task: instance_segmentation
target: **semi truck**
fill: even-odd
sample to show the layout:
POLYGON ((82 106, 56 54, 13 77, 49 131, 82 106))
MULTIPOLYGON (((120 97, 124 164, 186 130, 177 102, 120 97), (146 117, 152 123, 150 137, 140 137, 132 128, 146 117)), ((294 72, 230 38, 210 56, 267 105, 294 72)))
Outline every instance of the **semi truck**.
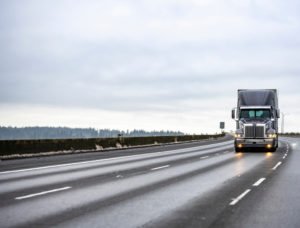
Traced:
POLYGON ((232 109, 232 117, 236 122, 236 127, 234 143, 235 152, 252 151, 259 149, 260 150, 275 152, 278 146, 278 120, 280 117, 280 111, 278 107, 278 98, 276 89, 239 89, 237 92, 238 98, 237 103, 237 107, 232 109))

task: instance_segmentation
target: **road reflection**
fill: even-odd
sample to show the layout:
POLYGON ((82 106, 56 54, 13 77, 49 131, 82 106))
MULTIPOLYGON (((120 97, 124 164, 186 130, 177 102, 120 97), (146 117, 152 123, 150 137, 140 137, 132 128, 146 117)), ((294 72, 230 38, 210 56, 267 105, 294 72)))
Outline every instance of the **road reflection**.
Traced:
POLYGON ((297 148, 297 143, 292 143, 292 147, 293 149, 297 148))
POLYGON ((265 154, 265 155, 267 158, 273 156, 273 153, 272 152, 268 152, 266 153, 265 154))
POLYGON ((244 154, 240 152, 241 153, 237 153, 236 152, 235 157, 239 159, 243 157, 244 154))
POLYGON ((251 161, 252 159, 257 160, 257 159, 261 160, 265 160, 265 164, 267 167, 271 167, 273 164, 274 157, 274 153, 270 152, 260 153, 262 152, 249 152, 245 153, 236 153, 235 156, 236 161, 235 164, 235 175, 237 176, 241 176, 241 175, 247 168, 247 162, 249 162, 249 158, 251 161))
POLYGON ((235 157, 237 161, 235 164, 235 175, 237 176, 241 176, 241 172, 242 174, 245 168, 245 163, 244 159, 241 159, 245 156, 244 155, 243 153, 237 153, 236 152, 235 157))

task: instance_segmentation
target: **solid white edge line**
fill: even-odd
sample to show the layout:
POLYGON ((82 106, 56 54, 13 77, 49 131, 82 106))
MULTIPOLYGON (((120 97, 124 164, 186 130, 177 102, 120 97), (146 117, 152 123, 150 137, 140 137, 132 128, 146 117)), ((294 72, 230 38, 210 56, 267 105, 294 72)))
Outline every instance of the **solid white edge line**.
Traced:
POLYGON ((66 187, 65 187, 57 189, 50 190, 42 192, 32 194, 18 197, 14 198, 17 200, 20 200, 34 197, 43 195, 52 193, 62 191, 67 190, 71 188, 72 187, 68 186, 66 187))
POLYGON ((166 165, 164 166, 157 167, 150 169, 153 171, 166 168, 170 167, 170 165, 166 165))
POLYGON ((232 206, 236 204, 237 203, 251 191, 251 189, 248 189, 240 195, 229 204, 230 205, 232 206))
POLYGON ((259 186, 262 182, 266 180, 266 178, 260 178, 258 181, 253 184, 253 186, 259 186))
POLYGON ((275 170, 283 163, 281 162, 279 162, 271 169, 275 170))

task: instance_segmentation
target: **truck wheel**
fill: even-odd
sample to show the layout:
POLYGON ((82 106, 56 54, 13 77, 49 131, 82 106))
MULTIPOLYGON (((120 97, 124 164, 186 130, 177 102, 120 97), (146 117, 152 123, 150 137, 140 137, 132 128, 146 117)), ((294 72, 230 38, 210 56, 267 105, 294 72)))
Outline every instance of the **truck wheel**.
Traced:
POLYGON ((243 152, 241 148, 235 147, 235 153, 239 153, 243 152))

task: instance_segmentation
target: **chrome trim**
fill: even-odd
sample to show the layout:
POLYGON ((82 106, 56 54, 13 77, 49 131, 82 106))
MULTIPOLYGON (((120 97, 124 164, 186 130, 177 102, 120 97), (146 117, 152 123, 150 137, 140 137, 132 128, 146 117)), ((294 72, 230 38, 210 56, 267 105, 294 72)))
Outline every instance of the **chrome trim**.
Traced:
POLYGON ((256 124, 255 127, 255 138, 264 138, 267 136, 265 135, 266 129, 265 131, 266 125, 264 124, 256 124))
POLYGON ((240 109, 271 109, 271 106, 241 106, 240 109))
POLYGON ((266 138, 266 125, 264 124, 244 124, 244 137, 247 138, 266 138))
POLYGON ((247 138, 254 138, 255 136, 254 129, 254 125, 252 124, 244 124, 244 137, 247 138))

